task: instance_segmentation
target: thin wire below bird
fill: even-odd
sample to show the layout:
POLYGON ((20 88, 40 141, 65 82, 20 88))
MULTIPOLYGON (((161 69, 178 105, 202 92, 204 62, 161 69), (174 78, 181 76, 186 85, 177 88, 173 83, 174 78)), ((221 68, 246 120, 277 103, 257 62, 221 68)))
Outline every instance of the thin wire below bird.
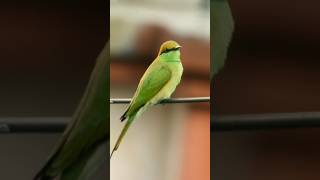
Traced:
MULTIPOLYGON (((210 97, 191 97, 187 98, 174 98, 166 99, 160 102, 159 104, 167 104, 184 103, 199 103, 210 102, 210 97)), ((127 104, 131 102, 131 99, 129 98, 111 98, 110 100, 110 104, 127 104)))

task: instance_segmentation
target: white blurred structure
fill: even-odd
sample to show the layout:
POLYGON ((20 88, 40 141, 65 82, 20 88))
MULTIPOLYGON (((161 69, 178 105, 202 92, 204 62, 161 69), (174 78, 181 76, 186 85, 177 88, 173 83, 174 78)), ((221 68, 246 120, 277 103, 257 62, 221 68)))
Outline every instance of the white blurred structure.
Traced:
MULTIPOLYGON (((169 105, 161 105, 155 106, 148 110, 132 124, 128 131, 119 148, 114 154, 110 162, 111 164, 111 180, 164 180, 175 180, 179 179, 181 171, 183 148, 183 134, 185 118, 187 111, 186 106, 182 104, 171 104, 169 105)), ((110 113, 111 121, 111 138, 110 151, 111 151, 123 127, 124 123, 120 122, 119 118, 125 110, 126 105, 111 105, 110 113)), ((130 97, 133 93, 133 88, 130 93, 122 88, 112 88, 111 97, 130 97)))
POLYGON ((135 35, 143 24, 147 24, 149 23, 161 25, 176 34, 184 36, 193 36, 201 39, 210 40, 210 23, 209 0, 174 0, 176 1, 168 0, 112 0, 110 4, 110 25, 111 29, 110 34, 111 53, 116 54, 120 52, 126 51, 131 48, 135 35))

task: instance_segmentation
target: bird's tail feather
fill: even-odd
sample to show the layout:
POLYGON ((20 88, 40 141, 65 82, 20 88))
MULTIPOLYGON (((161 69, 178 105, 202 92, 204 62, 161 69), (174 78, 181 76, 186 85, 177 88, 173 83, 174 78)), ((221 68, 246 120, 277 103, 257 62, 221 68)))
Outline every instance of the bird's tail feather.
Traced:
POLYGON ((127 117, 127 113, 130 107, 128 107, 124 114, 120 117, 121 122, 123 122, 127 117))
POLYGON ((135 118, 135 115, 131 116, 130 115, 124 127, 121 132, 120 136, 119 136, 115 145, 112 151, 110 158, 110 160, 113 154, 118 148, 122 140, 131 124, 135 118))

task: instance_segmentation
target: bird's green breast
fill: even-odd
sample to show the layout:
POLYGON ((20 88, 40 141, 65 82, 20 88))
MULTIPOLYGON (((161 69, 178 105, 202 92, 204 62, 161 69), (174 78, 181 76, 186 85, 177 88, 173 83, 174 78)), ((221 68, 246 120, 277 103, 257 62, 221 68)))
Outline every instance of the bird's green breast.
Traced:
POLYGON ((178 50, 174 51, 172 51, 165 53, 162 54, 158 57, 160 57, 160 61, 167 62, 180 62, 180 51, 178 50))
POLYGON ((176 87, 180 82, 183 71, 183 67, 182 64, 180 60, 180 51, 173 51, 171 52, 165 54, 167 55, 161 55, 159 59, 163 67, 164 66, 165 66, 170 69, 171 73, 171 77, 170 79, 157 95, 152 98, 151 103, 151 104, 155 104, 163 99, 169 98, 176 88, 176 87))

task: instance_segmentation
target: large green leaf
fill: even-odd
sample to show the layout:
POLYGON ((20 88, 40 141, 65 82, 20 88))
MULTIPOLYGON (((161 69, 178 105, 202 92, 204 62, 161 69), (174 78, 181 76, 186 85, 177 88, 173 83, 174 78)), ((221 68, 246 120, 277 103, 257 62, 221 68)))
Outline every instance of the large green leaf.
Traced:
POLYGON ((228 45, 229 45, 231 39, 234 26, 233 20, 229 6, 227 0, 211 0, 210 7, 210 12, 211 18, 210 16, 211 25, 210 23, 211 33, 211 75, 210 73, 211 79, 215 74, 219 73, 218 72, 224 65, 227 54, 228 45))
MULTIPOLYGON (((103 95, 96 99, 98 101, 102 101, 106 104, 103 106, 103 110, 98 112, 93 110, 92 113, 101 113, 101 117, 106 117, 105 121, 107 121, 105 131, 107 137, 103 142, 93 145, 88 152, 84 154, 71 166, 63 172, 60 178, 62 180, 91 180, 93 175, 95 175, 97 170, 109 159, 108 153, 109 149, 109 136, 110 138, 109 131, 109 109, 110 111, 109 102, 109 87, 108 89, 109 81, 109 65, 108 67, 109 61, 109 43, 107 43, 97 59, 97 61, 92 75, 91 76, 91 80, 101 83, 96 84, 97 86, 92 87, 88 86, 89 89, 102 88, 98 91, 88 91, 93 93, 92 95, 85 93, 85 95, 89 96, 96 96, 96 92, 99 92, 100 90, 103 95), (100 84, 103 83, 103 86, 100 84)), ((97 106, 102 104, 98 102, 97 103, 93 103, 90 105, 97 106)), ((86 109, 96 108, 94 107, 88 107, 86 109)), ((92 114, 92 116, 98 116, 93 114, 92 114)), ((81 106, 83 102, 79 105, 81 106)))
MULTIPOLYGON (((95 175, 98 169, 100 169, 109 158, 107 157, 109 157, 107 153, 109 149, 109 141, 104 141, 104 142, 100 144, 93 149, 82 157, 76 164, 64 172, 61 177, 60 180, 87 180, 92 179, 95 175)), ((106 171, 109 172, 109 167, 107 167, 106 171)))

